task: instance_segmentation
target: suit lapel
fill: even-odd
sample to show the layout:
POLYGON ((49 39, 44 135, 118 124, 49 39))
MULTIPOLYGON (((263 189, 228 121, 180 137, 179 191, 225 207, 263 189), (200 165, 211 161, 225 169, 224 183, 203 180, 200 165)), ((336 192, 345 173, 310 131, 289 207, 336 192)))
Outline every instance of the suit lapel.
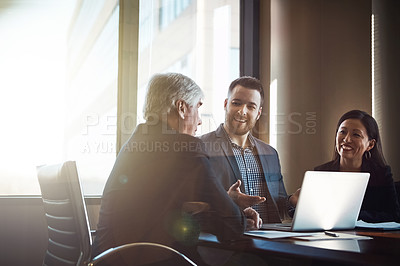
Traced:
MULTIPOLYGON (((271 182, 271 180, 269 176, 271 174, 271 170, 268 163, 269 161, 268 155, 267 151, 263 149, 262 145, 259 145, 258 141, 255 140, 255 144, 256 148, 261 164, 267 186, 267 188, 271 196, 273 203, 277 210, 277 204, 276 202, 279 196, 279 185, 276 184, 276 182, 271 182)), ((270 162, 273 163, 275 162, 270 162)))
MULTIPOLYGON (((269 172, 269 168, 268 161, 265 157, 264 159, 266 153, 263 149, 261 145, 255 140, 255 145, 257 153, 257 154, 259 157, 261 164, 264 175, 269 172)), ((268 182, 266 175, 265 177, 267 182, 268 182)))
POLYGON ((222 150, 230 165, 234 174, 235 182, 238 180, 242 181, 241 174, 230 144, 226 137, 223 127, 223 124, 221 124, 216 131, 216 133, 217 139, 222 149, 222 150))

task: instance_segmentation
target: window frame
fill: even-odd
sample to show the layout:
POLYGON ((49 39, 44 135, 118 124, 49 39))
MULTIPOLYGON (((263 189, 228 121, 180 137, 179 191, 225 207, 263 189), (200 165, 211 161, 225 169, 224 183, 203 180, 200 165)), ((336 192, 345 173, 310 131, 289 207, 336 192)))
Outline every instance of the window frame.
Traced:
MULTIPOLYGON (((139 38, 139 0, 119 0, 119 24, 118 79, 117 118, 116 147, 116 157, 119 152, 123 144, 128 140, 136 126, 137 121, 136 112, 137 108, 138 78, 138 52, 139 48, 138 44, 139 38)), ((260 40, 259 36, 260 24, 260 0, 240 0, 240 46, 239 50, 240 58, 239 62, 240 66, 240 76, 249 75, 260 79, 260 40)), ((5 195, 0 198, 8 198, 12 200, 17 200, 40 197, 40 195, 5 195)), ((89 195, 83 197, 93 199, 100 199, 101 195, 89 195)))

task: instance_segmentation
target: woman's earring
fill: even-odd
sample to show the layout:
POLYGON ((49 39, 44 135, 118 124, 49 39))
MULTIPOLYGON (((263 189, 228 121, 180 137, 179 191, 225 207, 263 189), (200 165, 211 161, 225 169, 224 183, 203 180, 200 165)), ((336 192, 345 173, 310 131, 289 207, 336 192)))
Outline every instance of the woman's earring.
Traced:
POLYGON ((369 150, 364 153, 365 159, 369 160, 370 158, 371 160, 371 156, 372 156, 370 151, 369 150))

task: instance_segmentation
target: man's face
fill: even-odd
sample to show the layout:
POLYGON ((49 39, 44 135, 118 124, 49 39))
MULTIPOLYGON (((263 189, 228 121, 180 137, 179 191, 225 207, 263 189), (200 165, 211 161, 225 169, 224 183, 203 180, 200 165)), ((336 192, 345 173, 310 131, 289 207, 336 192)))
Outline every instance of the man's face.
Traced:
POLYGON ((202 124, 202 121, 200 117, 198 109, 202 104, 202 100, 201 100, 194 106, 189 106, 189 105, 185 103, 186 107, 186 111, 184 115, 184 119, 180 121, 180 123, 179 128, 180 126, 179 132, 184 134, 188 134, 194 136, 197 130, 197 126, 202 124))
POLYGON ((261 114, 262 108, 260 105, 261 103, 261 97, 260 93, 256 90, 247 88, 240 85, 237 85, 233 90, 230 96, 226 99, 224 103, 225 115, 225 124, 227 127, 230 134, 239 135, 244 135, 248 133, 255 125, 261 114))

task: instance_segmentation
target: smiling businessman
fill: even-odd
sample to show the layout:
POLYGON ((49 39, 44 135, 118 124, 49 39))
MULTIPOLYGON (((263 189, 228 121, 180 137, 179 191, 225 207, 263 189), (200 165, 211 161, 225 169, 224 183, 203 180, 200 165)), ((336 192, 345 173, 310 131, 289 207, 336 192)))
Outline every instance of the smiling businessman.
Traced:
POLYGON ((223 186, 227 189, 236 183, 239 189, 249 195, 265 197, 267 200, 253 207, 260 215, 264 223, 279 223, 294 211, 293 206, 289 203, 287 194, 284 185, 277 151, 269 145, 254 137, 251 132, 262 113, 262 106, 264 99, 264 94, 261 82, 256 78, 245 76, 237 79, 232 82, 229 88, 228 97, 224 102, 225 116, 225 122, 218 127, 217 130, 200 137, 206 143, 206 149, 209 154, 212 167, 223 186))

